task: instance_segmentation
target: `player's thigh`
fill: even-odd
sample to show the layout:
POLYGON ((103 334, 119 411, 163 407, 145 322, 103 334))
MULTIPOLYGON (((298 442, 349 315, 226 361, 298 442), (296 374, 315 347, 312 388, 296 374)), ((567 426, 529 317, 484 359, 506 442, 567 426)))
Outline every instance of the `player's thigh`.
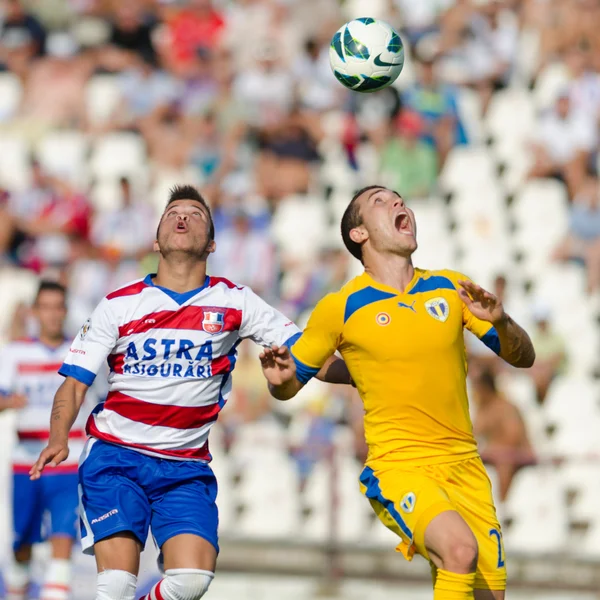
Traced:
MULTIPOLYGON (((44 511, 50 516, 50 537, 69 538, 73 541, 77 536, 78 504, 78 475, 76 471, 70 473, 44 474, 41 479, 42 485, 44 511)), ((57 540, 58 548, 64 549, 67 542, 63 538, 62 542, 57 540)))
POLYGON ((448 510, 434 517, 429 523, 425 531, 424 545, 431 561, 436 568, 442 568, 448 571, 460 573, 472 573, 476 566, 478 551, 478 546, 475 536, 461 515, 455 510, 448 510))
MULTIPOLYGON (((95 554, 95 545, 107 538, 112 538, 117 534, 131 533, 139 542, 142 549, 145 545, 149 528, 151 512, 150 504, 146 494, 140 483, 140 471, 149 471, 145 462, 150 458, 133 451, 96 441, 91 449, 86 449, 79 470, 79 508, 82 546, 84 553, 95 554)), ((118 536, 128 540, 130 535, 118 536)), ((124 542, 125 546, 129 547, 128 543, 124 542)))
POLYGON ((21 546, 34 544, 42 541, 42 520, 43 516, 42 493, 41 480, 31 481, 27 472, 16 471, 13 475, 12 503, 13 517, 13 548, 16 552, 21 546))
POLYGON ((180 534, 172 537, 165 541, 161 548, 164 560, 164 570, 172 569, 185 568, 199 569, 214 572, 216 566, 217 554, 216 548, 212 543, 197 535, 189 534, 180 534))
POLYGON ((497 517, 492 494, 491 482, 480 459, 476 458, 452 464, 450 474, 452 483, 446 487, 450 499, 475 536, 478 547, 478 562, 474 589, 484 591, 490 590, 497 591, 503 591, 506 586, 506 572, 504 548, 501 528, 497 517))
POLYGON ((360 476, 361 491, 369 500, 378 517, 386 526, 400 537, 401 541, 396 549, 410 561, 415 551, 429 560, 425 544, 425 532, 429 524, 437 515, 453 509, 448 497, 440 485, 418 469, 388 469, 374 470, 366 466, 360 476))
POLYGON ((97 567, 99 573, 106 570, 119 570, 126 571, 136 576, 138 575, 140 560, 140 556, 143 546, 136 536, 130 532, 124 531, 104 538, 94 544, 94 551, 97 567))
POLYGON ((216 503, 217 485, 214 475, 209 467, 200 463, 189 463, 183 464, 172 461, 163 461, 161 468, 161 480, 155 494, 150 495, 152 513, 151 522, 152 533, 163 554, 165 569, 174 568, 194 568, 212 571, 215 567, 218 550, 218 511, 216 503))
POLYGON ((474 592, 474 600, 505 600, 505 590, 487 590, 475 589, 474 592))

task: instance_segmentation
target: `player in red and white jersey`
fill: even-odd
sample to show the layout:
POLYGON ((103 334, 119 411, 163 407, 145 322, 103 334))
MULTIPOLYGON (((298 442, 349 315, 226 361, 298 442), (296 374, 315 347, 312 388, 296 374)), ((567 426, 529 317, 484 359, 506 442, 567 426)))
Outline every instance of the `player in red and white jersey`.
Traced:
MULTIPOLYGON (((300 336, 299 328, 248 289, 206 274, 206 259, 216 249, 211 212, 198 191, 188 185, 174 188, 158 228, 156 250, 160 252, 158 272, 113 292, 100 303, 71 346, 60 372, 66 378, 55 398, 49 444, 31 470, 32 479, 39 477, 46 464, 59 464, 68 456, 68 434, 85 394, 105 359, 110 365, 109 392, 105 403, 94 410, 86 425, 90 439, 79 462, 80 511, 84 551, 95 554, 98 568, 97 600, 134 600, 140 556, 150 528, 164 558, 165 576, 148 595, 153 600, 197 600, 204 594, 212 579, 218 551, 216 493, 216 482, 209 464, 208 432, 229 396, 238 343, 246 337, 276 353, 287 354, 287 347, 300 336)), ((321 371, 321 378, 333 383, 349 383, 349 375, 342 360, 332 358, 321 371)))
POLYGON ((29 476, 30 467, 48 441, 50 415, 54 395, 63 381, 57 372, 69 347, 63 333, 63 326, 66 315, 65 290, 59 283, 41 282, 33 308, 39 324, 39 338, 19 340, 6 344, 0 354, 0 409, 18 409, 16 424, 17 441, 13 453, 13 560, 5 574, 8 600, 25 600, 28 587, 32 545, 50 537, 52 558, 46 571, 41 596, 42 600, 62 600, 68 596, 70 581, 70 556, 77 529, 78 493, 77 460, 85 441, 84 420, 78 419, 68 436, 73 454, 60 465, 47 471, 38 481, 30 481, 29 476), (48 515, 50 524, 50 531, 43 531, 48 515))

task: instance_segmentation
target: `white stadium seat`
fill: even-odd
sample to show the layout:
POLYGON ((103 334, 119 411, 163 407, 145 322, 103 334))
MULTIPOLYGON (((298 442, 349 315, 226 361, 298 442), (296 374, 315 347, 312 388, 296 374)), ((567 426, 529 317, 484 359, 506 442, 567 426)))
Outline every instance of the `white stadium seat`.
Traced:
POLYGON ((545 67, 538 76, 535 85, 533 92, 533 99, 536 109, 540 111, 550 108, 554 105, 559 93, 568 85, 570 78, 568 70, 564 63, 551 63, 545 67))
POLYGON ((9 72, 0 73, 0 122, 4 122, 8 121, 16 115, 19 107, 22 95, 22 86, 18 76, 9 72))
POLYGON ((92 176, 99 179, 104 178, 117 178, 123 176, 127 176, 133 179, 139 179, 143 177, 146 171, 146 147, 142 137, 133 133, 125 132, 105 134, 94 141, 90 164, 92 176))
POLYGON ((17 190, 24 190, 28 185, 30 180, 29 155, 30 149, 27 141, 23 138, 19 136, 11 134, 0 134, 0 184, 12 191, 17 190))
POLYGON ((114 113, 121 99, 121 93, 118 84, 118 78, 113 75, 95 75, 89 81, 85 89, 87 114, 91 123, 95 125, 101 125, 106 123, 114 113))
POLYGON ((487 133, 493 138, 495 149, 511 148, 524 142, 530 138, 535 126, 535 110, 529 93, 525 89, 509 88, 498 92, 492 98, 485 119, 485 126, 487 133))
POLYGON ((48 173, 60 177, 65 177, 75 184, 83 185, 87 178, 87 158, 88 142, 84 134, 78 131, 59 131, 48 134, 39 142, 37 149, 37 157, 42 167, 48 173))
POLYGON ((439 178, 439 182, 443 190, 447 192, 456 192, 467 189, 484 190, 497 185, 494 160, 486 147, 479 147, 457 146, 450 151, 439 178))

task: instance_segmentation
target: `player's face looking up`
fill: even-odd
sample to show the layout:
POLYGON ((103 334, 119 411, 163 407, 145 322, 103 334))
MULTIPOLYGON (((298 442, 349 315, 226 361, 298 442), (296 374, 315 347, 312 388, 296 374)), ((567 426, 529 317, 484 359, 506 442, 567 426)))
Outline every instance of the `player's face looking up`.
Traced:
POLYGON ((199 259, 204 259, 206 255, 214 251, 216 246, 210 235, 211 220, 207 210, 202 204, 195 200, 178 200, 169 204, 162 217, 158 228, 156 248, 164 257, 173 252, 181 252, 195 256, 199 259))
POLYGON ((366 252, 370 251, 379 254, 390 253, 409 257, 417 249, 416 232, 416 224, 413 211, 406 206, 403 199, 395 192, 386 188, 379 187, 367 190, 355 200, 358 204, 362 224, 350 231, 350 236, 353 241, 362 245, 364 258, 366 252))
POLYGON ((33 307, 33 312, 39 323, 41 337, 53 339, 63 338, 63 327, 66 316, 66 310, 65 295, 61 291, 55 290, 41 290, 33 307))

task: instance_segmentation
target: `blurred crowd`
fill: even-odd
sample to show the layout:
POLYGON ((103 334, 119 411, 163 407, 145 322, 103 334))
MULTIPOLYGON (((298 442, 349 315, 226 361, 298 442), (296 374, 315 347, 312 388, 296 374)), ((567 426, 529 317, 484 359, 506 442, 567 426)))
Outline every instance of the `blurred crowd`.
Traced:
MULTIPOLYGON (((558 66, 566 73, 550 104, 540 114, 528 149, 534 159, 526 178, 553 177, 567 185, 570 201, 569 233, 555 250, 555 261, 578 260, 587 268, 589 292, 600 288, 600 219, 598 165, 600 97, 600 0, 1 0, 0 9, 0 78, 19 91, 16 105, 0 113, 0 138, 25 140, 28 150, 27 178, 14 186, 0 178, 0 262, 3 267, 25 269, 68 284, 74 324, 80 322, 109 289, 151 271, 157 260, 151 250, 165 182, 197 184, 213 206, 219 248, 209 264, 211 272, 249 286, 300 323, 317 300, 357 272, 340 243, 334 211, 323 212, 338 190, 347 201, 358 183, 384 182, 415 204, 439 190, 439 175, 454 147, 473 143, 461 104, 461 90, 469 89, 483 118, 497 92, 515 84, 529 90, 548 69, 558 66), (347 19, 366 15, 386 19, 400 31, 407 53, 407 67, 395 86, 373 95, 351 94, 331 76, 328 57, 331 34, 347 19), (114 134, 134 135, 142 143, 146 173, 115 169, 104 179, 99 169, 78 174, 40 151, 45 139, 59 132, 78 133, 89 147, 114 134), (298 210, 316 216, 307 226, 292 219, 298 210), (342 164, 341 175, 329 167, 331 154, 342 164)), ((227 440, 243 422, 272 417, 294 430, 289 448, 303 474, 323 455, 337 423, 347 424, 355 434, 357 459, 365 456, 360 426, 362 411, 351 391, 316 388, 299 414, 271 403, 253 349, 242 345, 232 405, 222 414, 227 440)), ((486 460, 498 466, 503 498, 515 470, 536 460, 519 412, 497 388, 498 363, 474 349, 471 379, 476 409, 475 427, 486 460)), ((554 377, 565 368, 564 344, 541 309, 535 319, 538 362, 531 374, 540 404, 554 377)), ((9 337, 27 335, 34 329, 23 306, 12 321, 9 337)), ((501 276, 496 292, 503 293, 501 276)))

